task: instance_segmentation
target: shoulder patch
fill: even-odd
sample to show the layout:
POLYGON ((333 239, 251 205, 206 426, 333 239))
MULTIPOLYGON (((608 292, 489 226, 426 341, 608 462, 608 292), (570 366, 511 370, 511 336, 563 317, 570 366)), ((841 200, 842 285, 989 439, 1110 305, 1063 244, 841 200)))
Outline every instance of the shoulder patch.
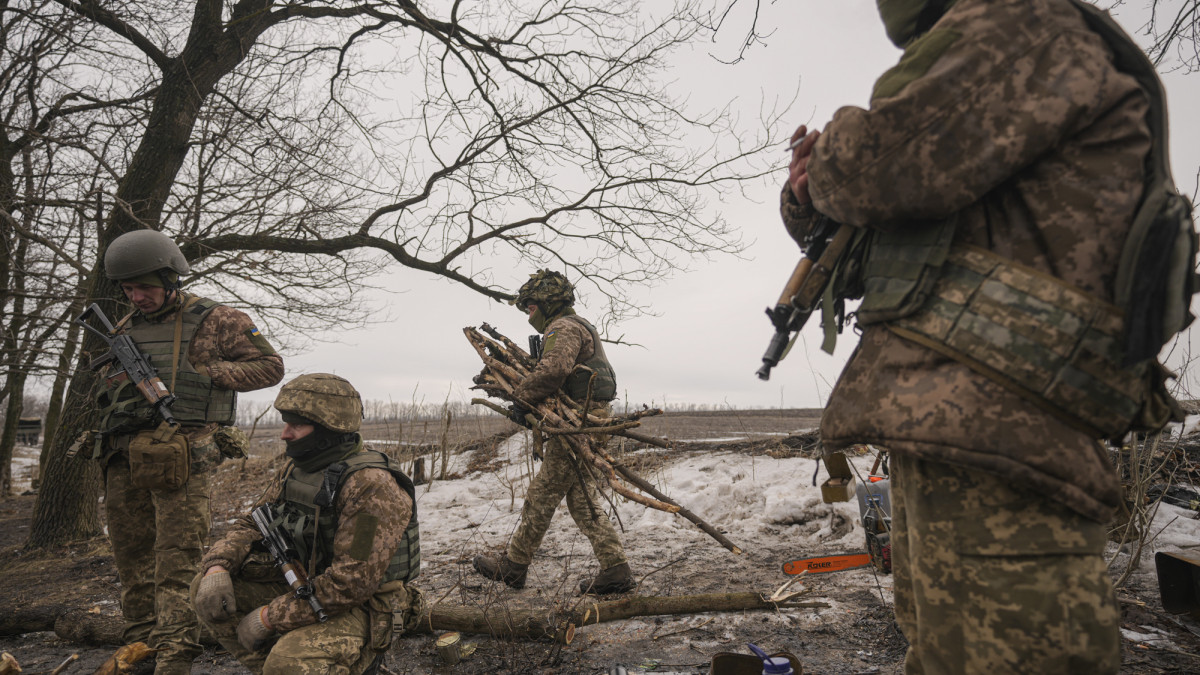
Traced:
POLYGON ((897 95, 901 91, 911 82, 925 75, 951 45, 961 37, 961 32, 949 29, 938 29, 930 31, 909 44, 899 62, 881 76, 875 83, 871 98, 872 103, 878 99, 886 98, 897 95))
POLYGON ((372 514, 360 513, 355 519, 353 538, 349 550, 349 555, 354 559, 360 561, 367 561, 373 549, 375 538, 379 523, 378 518, 372 514))
POLYGON ((557 330, 551 330, 545 334, 543 345, 543 354, 549 352, 553 347, 556 341, 557 330))
POLYGON ((263 355, 267 356, 276 354, 276 351, 269 342, 256 327, 252 326, 244 330, 244 334, 248 339, 263 355))

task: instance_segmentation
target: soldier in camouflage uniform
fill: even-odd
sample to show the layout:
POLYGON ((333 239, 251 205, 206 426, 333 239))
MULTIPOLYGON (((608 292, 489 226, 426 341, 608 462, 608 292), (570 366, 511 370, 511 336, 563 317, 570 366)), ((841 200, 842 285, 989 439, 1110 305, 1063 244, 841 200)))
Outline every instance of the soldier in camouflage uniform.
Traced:
MULTIPOLYGON (((906 49, 900 63, 877 80, 869 109, 842 107, 821 133, 800 127, 781 206, 786 228, 801 244, 822 217, 872 232, 862 272, 865 294, 858 315, 862 338, 830 396, 820 427, 827 451, 867 442, 891 451, 896 618, 909 642, 906 673, 1117 673, 1120 664, 1118 610, 1102 556, 1107 524, 1121 501, 1120 485, 1097 432, 1079 421, 1086 410, 1061 411, 996 377, 1000 361, 965 357, 962 352, 1008 335, 996 323, 976 334, 960 323, 958 333, 940 342, 931 327, 952 321, 958 305, 997 293, 996 313, 1044 288, 1067 289, 1087 308, 1112 303, 1119 257, 1143 192, 1151 141, 1147 92, 1134 77, 1115 69, 1112 50, 1068 0, 881 0, 879 8, 891 41, 906 49), (889 295, 930 271, 938 285, 906 309, 889 295), (963 271, 980 259, 997 271, 980 291, 969 290, 979 277, 963 271), (1017 278, 1034 280, 1023 295, 1012 290, 1017 278), (908 264, 925 256, 928 268, 908 264)), ((1026 342, 993 353, 1040 352, 1026 342)), ((1067 327, 1033 322, 1044 335, 1067 327)))
MULTIPOLYGON (((504 557, 485 555, 474 558, 474 567, 479 573, 518 589, 524 587, 529 566, 548 529, 559 504, 566 498, 569 514, 591 544, 602 569, 596 577, 579 582, 581 593, 610 594, 631 591, 636 585, 616 531, 605 512, 590 471, 578 471, 567 446, 556 436, 546 441, 542 467, 529 485, 520 521, 504 557)), ((527 427, 530 409, 521 404, 535 405, 561 390, 581 406, 587 401, 591 381, 591 414, 602 418, 611 415, 610 403, 616 394, 615 374, 606 357, 596 328, 573 311, 574 289, 562 274, 542 269, 520 288, 514 304, 529 316, 529 323, 544 336, 543 353, 532 373, 514 389, 513 421, 527 427)), ((595 434, 589 441, 602 449, 609 437, 595 434)))
POLYGON ((418 576, 420 564, 419 532, 413 483, 387 455, 365 448, 359 430, 363 413, 360 396, 350 383, 334 374, 305 374, 284 385, 274 403, 286 425, 281 435, 289 461, 256 505, 276 504, 280 527, 295 541, 298 557, 310 576, 313 593, 330 618, 320 623, 309 602, 295 597, 261 541, 261 535, 250 517, 243 517, 205 555, 193 585, 193 603, 200 620, 225 648, 254 673, 289 675, 360 674, 378 669, 395 633, 412 626, 420 610, 419 591, 410 583, 418 576))
POLYGON ((126 377, 106 378, 98 397, 101 421, 91 455, 102 463, 105 480, 105 505, 109 534, 122 588, 121 599, 126 643, 141 641, 156 649, 156 674, 190 673, 192 659, 201 652, 197 620, 188 603, 188 586, 194 576, 209 529, 209 472, 226 457, 243 455, 245 436, 233 425, 236 415, 236 393, 271 387, 283 378, 283 361, 245 313, 187 293, 180 288, 178 277, 190 268, 173 240, 158 231, 139 230, 116 237, 105 253, 105 272, 119 285, 136 310, 119 323, 156 368, 161 379, 177 397, 171 411, 181 425, 173 436, 181 450, 166 464, 152 464, 130 450, 132 443, 165 423, 126 377), (170 476, 170 481, 155 478, 156 470, 170 476))

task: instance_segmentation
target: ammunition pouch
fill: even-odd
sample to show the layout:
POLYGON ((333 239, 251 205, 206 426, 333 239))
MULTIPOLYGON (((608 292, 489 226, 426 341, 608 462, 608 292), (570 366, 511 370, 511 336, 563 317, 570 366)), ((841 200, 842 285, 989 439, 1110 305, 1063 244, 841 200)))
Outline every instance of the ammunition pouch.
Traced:
POLYGON ((957 360, 1078 429, 1098 438, 1120 436, 1130 430, 1157 430, 1173 419, 1182 419, 1182 412, 1165 388, 1166 371, 1152 359, 1124 368, 1122 343, 1124 318, 1120 309, 1057 278, 973 246, 956 244, 949 252, 936 283, 920 310, 888 322, 887 327, 897 334, 957 360))
POLYGON ((190 439, 191 473, 196 474, 208 472, 226 460, 245 458, 249 440, 239 428, 231 426, 218 426, 190 439))
POLYGON ((269 552, 255 550, 253 548, 242 563, 237 573, 238 577, 248 582, 261 583, 274 583, 287 584, 285 577, 269 552))
POLYGON ((424 598, 418 588, 406 585, 403 581, 397 580, 383 583, 367 602, 369 632, 367 646, 376 653, 388 652, 394 639, 406 632, 414 629, 424 607, 424 598))
POLYGON ((180 432, 180 427, 163 422, 155 429, 138 432, 129 441, 129 461, 132 485, 136 488, 165 491, 173 491, 182 488, 189 478, 191 465, 189 441, 186 435, 180 432))
POLYGON ((222 456, 226 459, 245 459, 249 448, 249 439, 241 429, 235 426, 219 426, 214 433, 214 439, 222 456))

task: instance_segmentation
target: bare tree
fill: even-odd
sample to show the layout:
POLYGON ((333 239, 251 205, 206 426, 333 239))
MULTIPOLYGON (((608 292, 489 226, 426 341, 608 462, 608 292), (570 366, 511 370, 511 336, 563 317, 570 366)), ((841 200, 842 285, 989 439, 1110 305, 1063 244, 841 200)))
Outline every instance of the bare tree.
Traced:
MULTIPOLYGON (((1148 7, 1149 17, 1139 31, 1150 40, 1145 49, 1148 56, 1155 66, 1169 70, 1181 69, 1188 73, 1200 70, 1200 0, 1151 0, 1148 7), (1172 59, 1178 59, 1177 63, 1171 63, 1172 59)), ((1125 0, 1110 1, 1099 5, 1115 8, 1126 4, 1125 0)))
MULTIPOLYGON (((92 41, 78 41, 80 65, 102 55, 111 66, 99 81, 82 72, 59 81, 76 99, 108 103, 103 124, 116 123, 114 101, 129 107, 125 133, 113 136, 131 150, 101 157, 116 178, 102 199, 104 220, 95 236, 98 253, 120 234, 143 226, 174 234, 197 269, 195 281, 285 323, 299 305, 315 316, 354 309, 354 292, 377 270, 396 263, 455 281, 489 297, 506 300, 516 266, 548 265, 567 270, 609 299, 609 319, 642 311, 626 291, 633 286, 661 280, 695 256, 740 249, 736 231, 707 207, 709 201, 758 179, 768 168, 761 154, 777 120, 764 119, 756 135, 745 135, 727 111, 694 112, 664 93, 654 77, 675 49, 710 34, 714 22, 699 0, 684 0, 670 8, 590 0, 556 0, 539 4, 454 2, 431 13, 411 2, 197 0, 186 7, 174 0, 98 3, 93 0, 54 0, 57 6, 89 27, 92 41)), ((96 532, 94 480, 80 462, 64 457, 73 432, 55 434, 32 528, 30 545, 47 545, 96 532)), ((92 374, 78 368, 69 388, 60 426, 63 432, 91 427, 92 374)), ((114 310, 115 293, 94 256, 85 265, 83 293, 114 310)), ((77 152, 98 159, 103 155, 81 142, 77 152)), ((82 359, 100 348, 85 338, 82 359)))

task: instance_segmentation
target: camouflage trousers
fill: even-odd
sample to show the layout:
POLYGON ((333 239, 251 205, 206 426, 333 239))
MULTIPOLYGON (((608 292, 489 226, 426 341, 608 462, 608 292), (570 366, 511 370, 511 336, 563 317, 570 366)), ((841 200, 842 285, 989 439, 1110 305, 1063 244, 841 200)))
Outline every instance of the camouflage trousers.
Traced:
MULTIPOLYGON (((606 502, 599 496, 593 474, 582 467, 577 468, 566 446, 558 436, 546 440, 541 468, 532 480, 527 491, 520 521, 508 547, 508 558, 514 562, 528 566, 549 528, 554 513, 565 496, 570 515, 579 529, 589 540, 603 570, 626 562, 624 551, 617 533, 604 509, 606 502)), ((601 436, 590 441, 602 448, 608 436, 601 436)))
MULTIPOLYGON (((284 633, 267 651, 253 652, 244 648, 238 640, 236 632, 238 623, 248 613, 291 591, 283 581, 273 582, 250 581, 238 576, 232 577, 237 612, 232 619, 224 622, 204 623, 205 628, 225 649, 255 675, 361 675, 372 663, 377 654, 368 647, 368 613, 361 607, 329 617, 328 621, 301 627, 284 633)), ((190 588, 193 602, 203 574, 197 574, 190 588)), ((401 598, 396 601, 395 608, 400 609, 407 602, 401 598)))
POLYGON ((131 485, 128 455, 121 451, 111 457, 105 468, 105 507, 108 530, 121 586, 121 604, 124 621, 123 639, 127 643, 142 641, 157 650, 157 673, 188 673, 193 659, 201 653, 198 622, 189 602, 189 585, 195 575, 209 531, 210 518, 207 474, 193 474, 182 488, 171 491, 136 488, 131 485))
POLYGON ((896 619, 910 644, 905 663, 905 674, 1044 673, 1117 674, 1120 664, 1118 607, 1102 555, 1106 537, 1105 526, 987 473, 895 454, 892 459, 892 539, 896 619))

